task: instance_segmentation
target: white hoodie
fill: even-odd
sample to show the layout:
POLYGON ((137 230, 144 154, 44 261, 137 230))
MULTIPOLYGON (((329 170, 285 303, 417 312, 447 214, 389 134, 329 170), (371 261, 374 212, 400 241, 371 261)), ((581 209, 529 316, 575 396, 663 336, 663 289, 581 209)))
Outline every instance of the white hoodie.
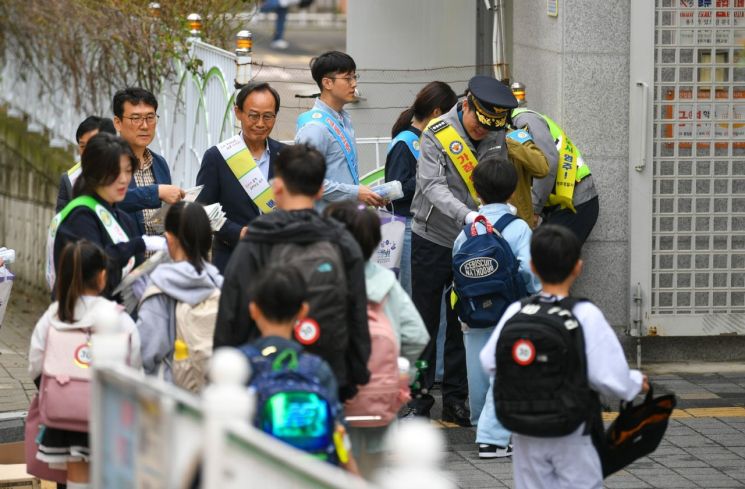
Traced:
POLYGON ((54 327, 60 331, 77 329, 92 328, 95 324, 95 308, 102 306, 120 308, 120 326, 123 332, 129 333, 130 339, 130 349, 129 366, 139 369, 141 365, 140 342, 139 334, 131 317, 115 303, 99 296, 81 296, 75 306, 74 317, 79 319, 71 324, 61 321, 57 315, 58 307, 58 302, 52 303, 37 323, 32 334, 29 353, 29 373, 33 381, 41 375, 45 348, 49 328, 54 327))

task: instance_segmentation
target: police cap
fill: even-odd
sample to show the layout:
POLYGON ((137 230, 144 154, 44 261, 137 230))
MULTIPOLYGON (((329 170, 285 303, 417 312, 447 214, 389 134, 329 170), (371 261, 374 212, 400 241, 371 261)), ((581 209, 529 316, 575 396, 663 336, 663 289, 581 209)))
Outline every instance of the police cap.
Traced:
POLYGON ((500 129, 506 125, 507 118, 512 109, 517 107, 518 103, 510 88, 499 81, 492 77, 482 75, 478 75, 471 78, 468 85, 469 94, 468 99, 470 108, 473 108, 477 119, 481 125, 490 130, 496 130, 500 129))

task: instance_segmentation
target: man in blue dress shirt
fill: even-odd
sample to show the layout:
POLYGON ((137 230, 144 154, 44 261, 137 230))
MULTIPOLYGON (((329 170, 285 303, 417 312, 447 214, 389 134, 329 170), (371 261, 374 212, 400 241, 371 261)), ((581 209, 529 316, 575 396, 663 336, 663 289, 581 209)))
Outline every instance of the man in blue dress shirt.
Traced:
POLYGON ((329 51, 311 60, 311 73, 321 92, 312 109, 299 116, 295 143, 308 143, 325 156, 327 168, 322 203, 343 200, 357 200, 367 205, 378 206, 384 205, 385 201, 368 187, 359 183, 358 158, 355 140, 355 133, 350 116, 343 108, 345 104, 352 102, 356 99, 355 91, 359 77, 356 73, 356 64, 348 54, 337 51, 329 51))

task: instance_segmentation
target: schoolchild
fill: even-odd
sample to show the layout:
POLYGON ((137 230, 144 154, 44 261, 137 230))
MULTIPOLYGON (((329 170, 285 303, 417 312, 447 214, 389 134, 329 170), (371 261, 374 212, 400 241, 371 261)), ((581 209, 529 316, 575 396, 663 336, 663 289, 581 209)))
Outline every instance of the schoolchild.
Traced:
POLYGON ((301 449, 305 448, 319 458, 344 467, 357 474, 356 464, 346 444, 333 441, 333 432, 344 433, 342 408, 337 395, 337 382, 329 364, 319 357, 303 351, 303 346, 292 339, 295 325, 306 317, 309 311, 308 292, 303 275, 295 266, 285 265, 268 265, 254 281, 248 311, 261 337, 240 348, 246 354, 251 365, 252 376, 248 384, 254 388, 258 398, 257 413, 257 424, 267 432, 301 449), (284 428, 287 421, 286 412, 274 412, 274 407, 282 401, 285 408, 290 408, 294 400, 281 391, 282 382, 287 382, 293 394, 302 396, 298 400, 303 406, 302 412, 298 411, 290 430, 284 428), (288 370, 296 371, 289 381, 280 372, 288 370), (331 419, 321 419, 329 415, 331 419))
MULTIPOLYGON (((162 367, 165 380, 171 380, 176 340, 185 341, 177 333, 177 326, 185 327, 177 324, 177 316, 183 321, 191 308, 201 307, 199 319, 188 326, 200 329, 199 335, 208 334, 210 342, 213 336, 220 290, 223 279, 216 267, 208 262, 211 240, 211 230, 209 220, 203 207, 197 203, 189 203, 181 201, 170 208, 165 219, 165 235, 172 262, 159 264, 151 273, 143 289, 144 294, 139 307, 137 325, 142 342, 142 355, 144 371, 148 374, 157 374, 162 367)), ((208 345, 207 355, 211 353, 211 345, 208 345)), ((181 355, 190 355, 190 351, 184 351, 181 355)))
POLYGON ((404 196, 388 206, 394 214, 407 218, 402 252, 399 279, 404 289, 411 296, 411 223, 412 213, 410 208, 416 185, 416 174, 417 162, 420 152, 420 138, 423 130, 434 117, 438 117, 447 112, 457 103, 457 95, 447 83, 439 81, 433 81, 424 86, 417 95, 412 105, 401 113, 393 126, 391 136, 392 140, 388 147, 385 166, 385 182, 397 180, 401 183, 404 196))
MULTIPOLYGON (((45 352, 55 339, 60 340, 63 334, 95 328, 99 308, 120 308, 116 304, 100 296, 107 283, 107 255, 96 245, 84 239, 67 245, 61 252, 56 300, 37 322, 31 337, 29 353, 29 373, 34 382, 39 383, 45 361, 45 352)), ((88 433, 46 427, 42 430, 36 459, 54 466, 67 466, 67 488, 72 489, 84 489, 89 487, 89 466, 90 454, 88 433)), ((141 364, 139 338, 134 322, 124 311, 120 310, 119 323, 121 330, 129 335, 129 365, 138 369, 141 364)), ((85 362, 88 357, 75 357, 76 361, 85 362)), ((44 403, 54 403, 54 399, 48 398, 44 403)))
POLYGON ((367 186, 359 183, 359 164, 354 127, 349 113, 343 109, 344 105, 356 100, 356 88, 359 76, 356 72, 356 65, 352 57, 345 53, 337 51, 328 51, 310 61, 311 75, 321 91, 311 110, 299 115, 295 143, 306 143, 317 149, 323 156, 327 165, 322 197, 320 201, 322 205, 339 200, 352 200, 375 206, 384 206, 384 200, 367 186))
MULTIPOLYGON (((584 421, 577 429, 565 436, 539 437, 513 433, 514 448, 513 465, 515 485, 517 489, 554 488, 601 488, 603 479, 600 460, 584 421)), ((638 393, 649 390, 648 380, 640 371, 629 368, 619 341, 600 309, 589 301, 577 301, 570 310, 579 325, 584 341, 583 352, 586 362, 586 380, 590 390, 603 395, 631 402, 638 393)), ((536 229, 531 240, 531 267, 540 279, 543 288, 537 304, 554 303, 570 296, 570 289, 581 273, 583 262, 580 257, 581 247, 579 239, 570 229, 561 226, 547 224, 536 229)), ((499 377, 501 372, 496 372, 496 364, 504 359, 496 359, 496 350, 506 322, 519 313, 536 314, 536 305, 516 302, 508 308, 480 354, 481 365, 490 375, 499 377)), ((513 349, 512 359, 526 365, 536 359, 535 346, 525 343, 526 348, 520 351, 513 349)), ((565 383, 559 384, 569 387, 571 379, 564 379, 565 383)), ((567 331, 571 325, 576 329, 577 324, 567 324, 567 331)))
MULTIPOLYGON (((464 326, 463 330, 469 391, 469 400, 472 424, 477 425, 476 441, 480 458, 497 458, 511 455, 511 449, 509 445, 510 432, 502 427, 495 415, 489 376, 484 373, 479 361, 479 353, 496 327, 497 318, 491 327, 481 328, 464 326)), ((487 157, 475 169, 473 175, 473 186, 484 205, 479 209, 479 214, 486 217, 489 223, 496 226, 505 216, 512 216, 511 209, 507 202, 514 193, 518 178, 516 168, 511 162, 487 157)), ((533 294, 540 291, 540 283, 529 267, 531 229, 523 219, 515 218, 499 231, 519 263, 518 272, 528 293, 533 294)), ((457 255, 467 238, 462 230, 453 244, 453 256, 457 255)), ((484 234, 486 230, 482 223, 476 223, 478 234, 484 234)))
POLYGON ((331 365, 339 384, 339 397, 343 401, 354 396, 358 385, 367 384, 369 376, 367 364, 370 353, 370 340, 367 321, 364 270, 364 260, 358 244, 340 222, 320 216, 313 207, 321 196, 326 167, 323 155, 308 145, 296 144, 283 150, 275 162, 272 186, 278 210, 261 216, 250 223, 245 237, 239 242, 228 265, 221 297, 213 347, 238 346, 259 336, 254 320, 246 317, 252 283, 264 267, 271 263, 297 263, 309 287, 310 319, 295 334, 308 351, 318 354, 331 365))
POLYGON ((47 245, 47 256, 46 277, 51 289, 55 283, 55 271, 58 265, 61 251, 67 243, 86 239, 103 248, 109 258, 108 263, 107 283, 102 295, 111 298, 111 293, 125 275, 141 262, 145 250, 156 251, 165 247, 165 238, 153 236, 141 236, 133 219, 117 205, 125 198, 132 173, 139 164, 128 144, 117 136, 105 133, 99 133, 89 140, 81 159, 81 173, 73 188, 73 200, 51 221, 47 245))
MULTIPOLYGON (((407 359, 412 367, 429 340, 429 335, 419 313, 408 295, 397 281, 393 272, 370 260, 381 239, 380 220, 376 212, 360 204, 346 201, 333 203, 325 208, 324 215, 335 219, 343 223, 359 244, 365 261, 365 282, 369 307, 369 316, 372 321, 387 322, 392 330, 397 343, 399 355, 407 359), (373 318, 370 314, 380 304, 384 318, 373 318)), ((389 425, 370 427, 355 427, 353 422, 348 430, 351 438, 353 450, 362 475, 369 479, 382 464, 384 449, 384 437, 388 429, 396 419, 395 416, 389 425)), ((379 377, 392 372, 394 376, 398 374, 396 358, 388 358, 390 365, 380 367, 379 377)), ((373 342, 371 358, 387 358, 376 355, 376 344, 373 342)), ((363 415, 383 415, 383 412, 367 412, 363 415)), ((370 388, 374 387, 375 380, 371 380, 370 388)), ((377 372, 372 372, 374 378, 377 372)))

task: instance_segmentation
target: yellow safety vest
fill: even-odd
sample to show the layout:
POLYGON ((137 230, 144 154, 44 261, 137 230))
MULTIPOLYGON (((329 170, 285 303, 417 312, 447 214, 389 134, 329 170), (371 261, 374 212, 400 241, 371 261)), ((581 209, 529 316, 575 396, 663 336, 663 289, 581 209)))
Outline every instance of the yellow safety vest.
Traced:
POLYGON ((531 110, 523 108, 519 108, 512 111, 512 119, 523 113, 528 112, 538 115, 547 123, 559 153, 559 157, 555 188, 553 193, 549 195, 546 206, 559 205, 563 208, 568 208, 576 213, 573 204, 573 195, 575 184, 591 174, 589 167, 584 161, 580 152, 574 145, 565 133, 553 120, 546 116, 531 110))

